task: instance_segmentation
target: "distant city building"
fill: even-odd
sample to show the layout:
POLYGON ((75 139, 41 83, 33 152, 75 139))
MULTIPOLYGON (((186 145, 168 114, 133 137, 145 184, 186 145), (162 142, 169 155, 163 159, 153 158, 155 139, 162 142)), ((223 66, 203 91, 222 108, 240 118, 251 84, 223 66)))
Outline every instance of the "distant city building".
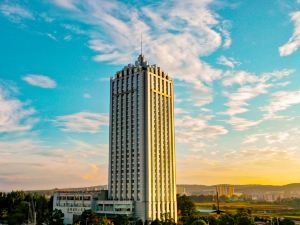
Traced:
POLYGON ((221 184, 216 186, 216 191, 217 191, 219 196, 233 197, 231 196, 233 196, 235 192, 234 187, 233 185, 225 184, 221 184))
MULTIPOLYGON (((174 104, 173 83, 168 74, 159 67, 155 65, 150 66, 145 59, 143 55, 140 55, 134 65, 129 64, 120 71, 116 73, 115 77, 111 78, 110 117, 110 143, 109 166, 109 199, 122 204, 123 200, 125 209, 133 208, 133 215, 145 221, 151 221, 157 219, 173 218, 177 222, 176 185, 175 149, 174 134, 174 104)), ((103 202, 103 208, 108 203, 103 202)))

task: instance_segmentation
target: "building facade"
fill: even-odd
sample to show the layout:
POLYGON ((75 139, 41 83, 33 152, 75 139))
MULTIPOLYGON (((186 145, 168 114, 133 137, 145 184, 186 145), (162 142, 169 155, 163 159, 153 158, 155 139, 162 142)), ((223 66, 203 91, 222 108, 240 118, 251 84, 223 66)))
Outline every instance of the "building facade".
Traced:
POLYGON ((81 215, 83 211, 88 210, 92 208, 93 199, 93 195, 92 193, 84 192, 55 192, 53 196, 53 209, 57 209, 62 211, 63 214, 64 212, 64 224, 73 224, 74 217, 79 216, 81 215))
POLYGON ((115 201, 133 201, 133 215, 145 221, 172 218, 177 222, 176 189, 176 176, 175 153, 174 128, 174 104, 173 81, 161 68, 155 65, 149 65, 142 54, 140 55, 134 65, 129 64, 120 71, 111 79, 110 103, 110 142, 109 165, 109 199, 115 201))

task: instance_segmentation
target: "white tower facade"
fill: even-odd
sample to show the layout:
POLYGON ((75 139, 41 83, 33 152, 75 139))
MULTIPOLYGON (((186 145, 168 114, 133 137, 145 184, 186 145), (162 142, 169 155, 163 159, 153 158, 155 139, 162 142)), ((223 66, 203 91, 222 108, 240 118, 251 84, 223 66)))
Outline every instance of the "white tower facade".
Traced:
POLYGON ((112 200, 125 201, 132 200, 134 203, 134 216, 145 221, 155 220, 156 218, 162 220, 171 218, 177 221, 176 182, 176 168, 174 130, 174 104, 173 81, 161 68, 154 65, 150 66, 145 60, 143 55, 140 55, 134 66, 130 64, 117 73, 111 80, 110 103, 110 143, 109 166, 109 198, 112 200))

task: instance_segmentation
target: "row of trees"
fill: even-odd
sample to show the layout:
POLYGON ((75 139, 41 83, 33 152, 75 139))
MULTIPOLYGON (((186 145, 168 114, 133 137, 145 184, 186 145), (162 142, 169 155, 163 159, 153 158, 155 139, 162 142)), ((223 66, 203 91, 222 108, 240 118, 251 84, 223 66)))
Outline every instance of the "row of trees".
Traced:
POLYGON ((58 210, 52 211, 53 203, 53 198, 47 198, 43 195, 28 193, 21 191, 12 191, 14 192, 6 193, 0 192, 0 224, 17 225, 26 224, 35 220, 38 225, 46 224, 51 225, 63 225, 63 218, 64 216, 62 212, 58 210))
MULTIPOLYGON (((64 214, 59 210, 52 211, 53 203, 53 198, 49 199, 42 195, 27 193, 21 191, 6 193, 0 193, 0 223, 11 225, 27 224, 28 222, 32 222, 36 214, 36 221, 38 225, 46 224, 49 225, 63 225, 64 214)), ((207 225, 205 224, 214 225, 255 225, 254 221, 263 221, 269 224, 273 224, 268 219, 253 217, 249 210, 240 210, 235 214, 226 214, 203 217, 196 210, 195 205, 191 198, 186 196, 178 196, 177 200, 178 204, 178 210, 179 220, 178 224, 187 225, 207 225)), ((118 216, 110 219, 104 218, 100 218, 91 210, 87 210, 75 219, 74 224, 103 225, 124 225, 135 224, 139 225, 143 224, 142 221, 137 221, 133 218, 129 218, 125 216, 118 216)), ((176 225, 173 220, 168 219, 164 221, 155 220, 150 225, 176 225)), ((296 224, 292 220, 286 219, 275 219, 277 225, 292 225, 296 224)), ((295 204, 299 202, 291 202, 295 204)))

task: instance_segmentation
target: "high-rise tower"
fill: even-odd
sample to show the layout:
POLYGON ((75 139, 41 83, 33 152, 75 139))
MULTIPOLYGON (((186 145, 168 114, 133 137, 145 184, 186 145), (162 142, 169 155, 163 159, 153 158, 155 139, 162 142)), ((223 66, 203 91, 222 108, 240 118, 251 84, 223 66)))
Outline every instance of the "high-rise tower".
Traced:
POLYGON ((176 177, 174 127, 174 105, 173 80, 161 68, 154 65, 149 65, 142 54, 138 58, 134 65, 129 64, 120 71, 111 79, 110 104, 110 139, 109 170, 109 196, 110 200, 125 201, 130 200, 134 202, 134 212, 135 216, 144 220, 151 220, 172 218, 177 222, 176 189, 176 177))

